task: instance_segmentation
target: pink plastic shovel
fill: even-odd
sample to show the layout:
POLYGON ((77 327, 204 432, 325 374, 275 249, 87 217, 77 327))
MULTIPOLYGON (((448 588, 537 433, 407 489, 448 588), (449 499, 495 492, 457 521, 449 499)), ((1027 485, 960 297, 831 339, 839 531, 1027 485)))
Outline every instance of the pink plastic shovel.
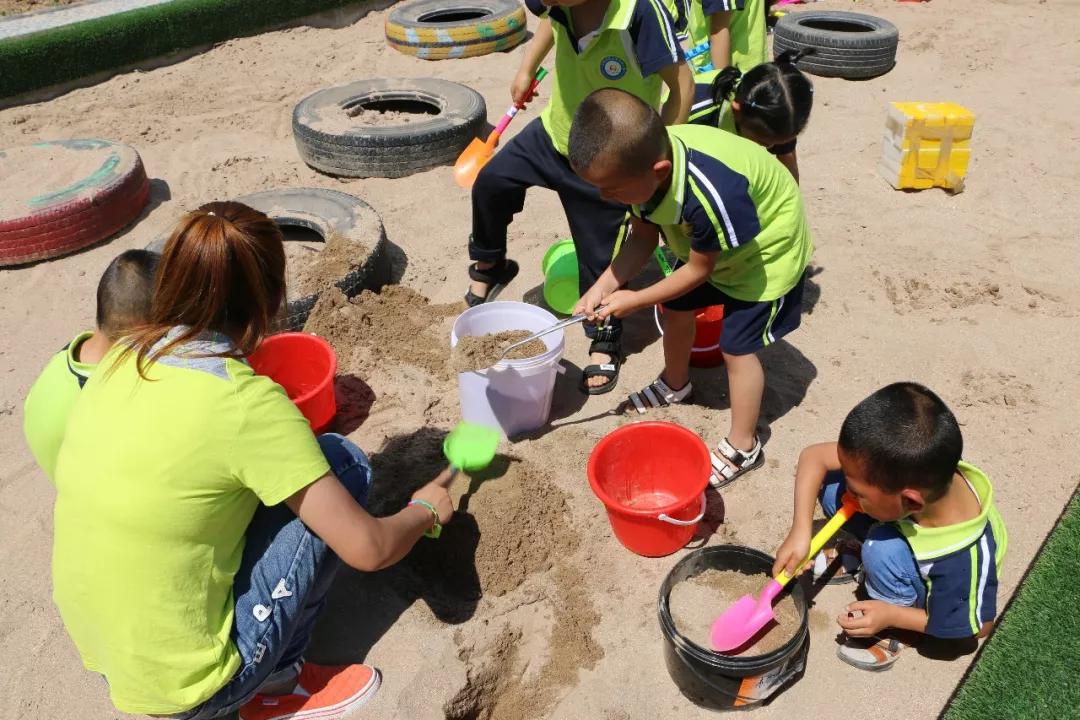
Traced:
MULTIPOLYGON (((719 652, 728 652, 743 645, 774 619, 773 601, 792 578, 783 571, 767 584, 758 600, 747 594, 718 617, 711 627, 710 640, 713 649, 719 652)), ((827 542, 854 513, 861 511, 857 502, 850 494, 845 494, 841 508, 812 539, 808 554, 799 565, 799 569, 816 556, 827 542)))
MULTIPOLYGON (((520 105, 515 105, 510 108, 485 142, 476 137, 459 157, 455 164, 454 171, 454 178, 458 185, 464 188, 472 187, 480 171, 493 155, 499 138, 512 119, 524 106, 524 102, 520 105)), ((547 75, 547 71, 541 67, 537 73, 525 96, 526 100, 532 96, 540 82, 547 75)))

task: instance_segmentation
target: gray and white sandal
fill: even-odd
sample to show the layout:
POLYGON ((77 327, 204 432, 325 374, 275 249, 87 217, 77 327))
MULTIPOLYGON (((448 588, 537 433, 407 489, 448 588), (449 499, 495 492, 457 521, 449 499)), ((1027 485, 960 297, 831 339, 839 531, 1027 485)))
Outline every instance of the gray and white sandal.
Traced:
POLYGON ((761 466, 765 462, 760 438, 755 436, 754 447, 749 451, 742 451, 734 448, 726 438, 722 439, 717 446, 717 452, 711 453, 711 459, 713 471, 710 480, 710 484, 717 489, 725 487, 743 475, 761 466))
POLYGON ((628 399, 638 414, 644 414, 649 410, 687 402, 692 393, 692 384, 688 381, 685 386, 677 390, 673 390, 662 378, 659 378, 639 392, 631 393, 628 399))

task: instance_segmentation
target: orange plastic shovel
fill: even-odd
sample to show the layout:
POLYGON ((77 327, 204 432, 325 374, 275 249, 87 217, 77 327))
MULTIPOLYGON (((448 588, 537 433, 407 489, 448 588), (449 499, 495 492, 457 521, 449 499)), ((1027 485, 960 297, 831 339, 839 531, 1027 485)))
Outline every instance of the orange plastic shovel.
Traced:
POLYGON ((532 97, 538 85, 548 73, 542 66, 538 71, 521 104, 512 106, 492 132, 485 142, 476 137, 459 157, 455 164, 454 171, 454 178, 458 185, 464 188, 471 188, 474 183, 479 172, 493 155, 499 138, 512 119, 524 106, 525 101, 532 97))
MULTIPOLYGON (((710 643, 717 652, 728 652, 743 645, 774 619, 772 602, 792 577, 783 570, 777 577, 769 582, 758 600, 747 594, 728 609, 715 621, 710 630, 710 643)), ((799 565, 799 570, 816 555, 828 541, 852 515, 860 511, 857 501, 849 494, 845 494, 841 508, 812 539, 808 554, 799 565)))

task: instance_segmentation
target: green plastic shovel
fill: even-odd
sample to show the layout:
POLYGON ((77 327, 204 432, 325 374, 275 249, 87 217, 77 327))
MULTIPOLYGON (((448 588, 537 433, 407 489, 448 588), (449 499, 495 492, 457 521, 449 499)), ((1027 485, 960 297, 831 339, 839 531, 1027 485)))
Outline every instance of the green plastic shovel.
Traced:
POLYGON ((444 454, 451 466, 451 479, 460 469, 470 472, 484 469, 491 463, 495 456, 500 439, 500 432, 496 429, 479 424, 462 421, 447 435, 443 446, 444 454))

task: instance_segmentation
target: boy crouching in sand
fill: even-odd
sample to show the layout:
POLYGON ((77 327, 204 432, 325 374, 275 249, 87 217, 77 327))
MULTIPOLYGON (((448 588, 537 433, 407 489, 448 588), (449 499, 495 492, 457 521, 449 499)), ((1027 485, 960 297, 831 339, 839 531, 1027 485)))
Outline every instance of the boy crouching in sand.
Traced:
MULTIPOLYGON (((905 646, 893 631, 908 631, 944 639, 984 638, 993 626, 1000 568, 1007 545, 1007 532, 993 501, 993 487, 984 472, 961 460, 963 441, 956 418, 940 398, 923 385, 897 382, 874 393, 851 410, 841 428, 839 441, 810 446, 801 453, 796 474, 794 518, 791 531, 778 551, 774 571, 794 572, 810 546, 815 501, 820 503, 827 517, 836 513, 846 490, 854 496, 864 511, 853 516, 844 527, 862 543, 842 556, 844 568, 836 579, 853 580, 850 572, 860 566, 868 600, 851 603, 837 621, 847 636, 837 655, 856 668, 875 671, 890 669, 905 646)), ((819 556, 815 571, 820 574, 832 558, 819 556)))
POLYGON ((148 250, 129 250, 114 258, 100 279, 97 290, 96 330, 80 333, 62 350, 54 355, 29 391, 24 408, 24 434, 34 457, 50 480, 54 479, 55 468, 69 415, 82 387, 114 343, 134 328, 146 322, 149 316, 159 255, 148 250))
POLYGON ((600 190, 600 196, 630 205, 633 215, 630 235, 608 268, 580 300, 574 312, 593 318, 621 317, 656 304, 663 304, 665 368, 656 381, 628 398, 636 412, 689 401, 692 390, 688 371, 695 334, 695 311, 720 304, 725 307, 720 345, 728 372, 731 403, 731 427, 713 455, 713 484, 720 488, 765 462, 757 430, 765 379, 757 352, 799 327, 805 274, 813 247, 799 189, 791 174, 763 147, 747 139, 714 128, 684 125, 665 128, 656 111, 634 96, 616 89, 593 92, 577 110, 569 141, 569 161, 577 174, 600 190), (619 290, 651 259, 661 233, 681 264, 668 278, 640 291, 619 290))

